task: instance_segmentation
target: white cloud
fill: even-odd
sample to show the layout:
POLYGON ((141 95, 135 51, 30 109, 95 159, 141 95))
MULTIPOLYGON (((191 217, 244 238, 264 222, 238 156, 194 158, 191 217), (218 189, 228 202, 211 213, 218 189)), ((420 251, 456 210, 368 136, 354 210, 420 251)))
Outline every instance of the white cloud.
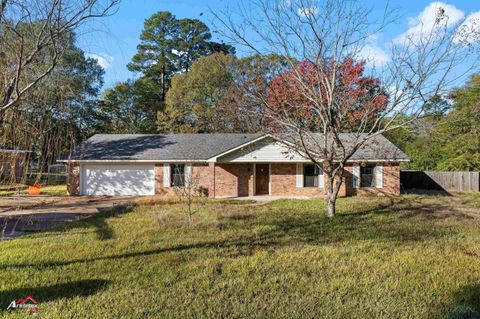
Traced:
POLYGON ((477 42, 480 42, 480 11, 468 15, 465 20, 459 27, 454 39, 456 43, 461 43, 469 45, 472 45, 477 42))
POLYGON ((371 67, 379 67, 383 66, 389 62, 390 61, 390 57, 382 48, 377 45, 373 44, 367 44, 360 50, 359 54, 359 58, 366 60, 367 65, 371 67))
POLYGON ((308 7, 301 7, 297 9, 297 15, 301 17, 308 17, 315 16, 318 12, 319 11, 318 7, 312 6, 308 7))
POLYGON ((409 29, 394 39, 394 42, 399 43, 405 43, 410 40, 417 41, 427 34, 430 34, 438 24, 438 19, 441 19, 441 25, 450 27, 460 22, 465 16, 464 12, 456 8, 455 6, 447 4, 443 2, 432 2, 416 17, 408 19, 409 29))
POLYGON ((104 69, 110 68, 112 65, 114 58, 111 56, 107 54, 103 53, 97 53, 99 54, 93 53, 89 53, 88 52, 87 57, 97 60, 97 63, 104 69))

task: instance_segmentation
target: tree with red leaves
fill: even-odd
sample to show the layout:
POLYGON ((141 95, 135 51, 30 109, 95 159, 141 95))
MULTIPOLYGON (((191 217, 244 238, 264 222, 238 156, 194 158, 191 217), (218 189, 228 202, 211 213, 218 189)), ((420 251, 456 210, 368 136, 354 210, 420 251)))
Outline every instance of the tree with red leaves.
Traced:
MULTIPOLYGON (((255 78, 263 81, 259 84, 236 80, 238 87, 256 112, 264 115, 262 131, 283 142, 291 152, 301 155, 323 169, 325 180, 325 195, 327 202, 327 216, 334 217, 336 199, 344 179, 345 168, 352 163, 352 156, 369 142, 371 146, 381 134, 400 128, 409 127, 412 122, 425 115, 432 97, 443 94, 457 81, 463 72, 452 72, 460 65, 462 70, 476 69, 475 58, 467 59, 475 52, 474 48, 461 41, 464 34, 460 31, 464 19, 453 25, 440 4, 433 25, 420 28, 419 32, 407 33, 377 47, 373 43, 396 18, 395 12, 385 7, 381 16, 359 0, 313 0, 305 1, 249 0, 249 6, 240 6, 234 11, 230 8, 222 13, 214 12, 223 34, 237 47, 242 47, 260 59, 273 54, 284 57, 285 63, 277 68, 273 68, 255 78)), ((375 145, 375 152, 383 145, 375 145)))
MULTIPOLYGON (((276 118, 281 117, 302 119, 306 127, 317 132, 322 126, 322 118, 316 109, 322 105, 332 105, 331 112, 334 116, 332 118, 336 127, 344 132, 355 130, 361 123, 364 117, 372 118, 385 110, 388 99, 387 93, 381 86, 380 80, 372 77, 364 76, 365 61, 356 62, 349 57, 334 70, 332 61, 327 61, 320 66, 306 60, 300 62, 296 68, 283 72, 271 80, 267 94, 269 108, 265 115, 267 123, 277 123, 276 118), (328 94, 328 88, 322 77, 331 78, 334 71, 339 86, 332 95, 328 94), (319 100, 310 98, 312 93, 318 96, 319 100)), ((280 126, 276 129, 283 130, 280 126)))

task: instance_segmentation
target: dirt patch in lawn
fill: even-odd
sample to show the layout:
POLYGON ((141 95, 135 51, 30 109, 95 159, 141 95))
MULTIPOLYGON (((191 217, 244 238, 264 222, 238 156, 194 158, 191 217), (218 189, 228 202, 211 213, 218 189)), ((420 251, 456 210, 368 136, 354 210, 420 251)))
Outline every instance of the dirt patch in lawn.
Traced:
POLYGON ((119 205, 125 205, 136 199, 133 197, 108 197, 104 196, 94 197, 64 197, 42 196, 21 196, 17 197, 2 198, 0 201, 0 240, 13 238, 28 232, 40 231, 45 230, 65 222, 78 220, 87 218, 99 212, 103 209, 107 209, 119 205))

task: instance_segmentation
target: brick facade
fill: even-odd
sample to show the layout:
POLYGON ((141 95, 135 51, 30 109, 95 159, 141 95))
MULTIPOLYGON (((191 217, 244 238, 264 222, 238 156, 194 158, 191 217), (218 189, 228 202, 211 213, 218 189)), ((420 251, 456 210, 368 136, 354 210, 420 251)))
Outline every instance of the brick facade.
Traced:
POLYGON ((271 163, 271 195, 276 196, 298 196, 319 197, 324 195, 324 188, 320 187, 296 187, 296 163, 271 163))
MULTIPOLYGON (((194 164, 192 167, 192 181, 196 187, 204 189, 208 194, 210 191, 211 177, 209 165, 207 164, 194 164)), ((163 187, 163 164, 155 164, 155 194, 160 195, 175 195, 175 190, 171 187, 163 187)))
POLYGON ((216 164, 214 168, 214 197, 226 197, 249 196, 253 196, 254 192, 253 188, 254 184, 253 179, 253 164, 216 164))
MULTIPOLYGON (((228 197, 253 196, 255 192, 254 169, 254 164, 250 163, 232 164, 207 163, 203 164, 193 164, 192 173, 194 183, 206 191, 209 197, 228 197)), ((270 188, 272 196, 298 196, 321 197, 325 195, 323 187, 296 187, 296 163, 270 163, 270 188)), ((400 195, 400 168, 399 163, 387 163, 383 164, 383 185, 382 189, 374 188, 353 188, 352 164, 346 165, 344 180, 338 196, 362 196, 386 194, 391 195, 400 195)), ((70 195, 80 195, 80 165, 73 163, 69 163, 68 168, 67 190, 70 195)), ((163 164, 156 164, 155 169, 155 194, 164 195, 174 195, 174 189, 170 187, 163 187, 163 164)))
MULTIPOLYGON (((254 169, 254 165, 250 163, 246 164, 226 164, 210 163, 203 165, 194 164, 192 171, 193 177, 197 184, 208 191, 208 197, 231 197, 252 196, 255 194, 254 169)), ((325 187, 296 187, 296 163, 270 163, 270 187, 272 196, 296 196, 321 197, 325 195, 325 187)), ((383 163, 383 188, 353 188, 353 180, 352 171, 353 165, 347 165, 345 169, 345 174, 342 185, 339 192, 338 196, 362 196, 386 194, 391 195, 400 195, 400 167, 398 163, 383 163)), ((173 194, 173 188, 163 188, 163 165, 157 165, 155 169, 156 182, 155 191, 156 194, 173 194)), ((328 178, 325 175, 325 184, 328 178)))
POLYGON ((349 196, 357 196, 382 195, 400 195, 400 167, 399 163, 395 163, 383 162, 383 188, 353 188, 353 177, 352 173, 353 169, 353 165, 350 164, 345 167, 345 175, 346 195, 349 196))

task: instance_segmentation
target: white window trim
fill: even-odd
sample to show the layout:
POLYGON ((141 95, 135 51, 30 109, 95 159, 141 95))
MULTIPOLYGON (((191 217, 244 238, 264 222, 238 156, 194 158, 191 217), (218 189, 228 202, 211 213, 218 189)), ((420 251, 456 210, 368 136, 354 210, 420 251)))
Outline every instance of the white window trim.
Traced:
POLYGON ((190 183, 192 183, 193 173, 193 168, 192 163, 186 163, 185 166, 185 186, 190 186, 190 183))
POLYGON ((296 166, 296 187, 298 188, 302 188, 304 187, 303 168, 303 163, 297 163, 296 166))
POLYGON ((272 191, 271 175, 271 164, 270 162, 268 166, 269 168, 269 172, 268 176, 269 180, 269 195, 273 194, 272 193, 271 189, 272 191))
POLYGON ((163 166, 163 187, 167 188, 171 187, 171 174, 170 163, 164 163, 163 166))
POLYGON ((252 192, 255 196, 256 194, 256 163, 253 163, 253 192, 252 192))
POLYGON ((319 171, 318 180, 318 186, 319 188, 323 188, 325 187, 324 174, 323 167, 318 167, 318 173, 319 171))
POLYGON ((360 188, 360 165, 354 165, 352 168, 352 173, 353 179, 352 177, 353 188, 357 189, 360 188))
POLYGON ((381 189, 383 188, 383 163, 377 163, 375 167, 374 173, 375 179, 375 187, 381 189))

